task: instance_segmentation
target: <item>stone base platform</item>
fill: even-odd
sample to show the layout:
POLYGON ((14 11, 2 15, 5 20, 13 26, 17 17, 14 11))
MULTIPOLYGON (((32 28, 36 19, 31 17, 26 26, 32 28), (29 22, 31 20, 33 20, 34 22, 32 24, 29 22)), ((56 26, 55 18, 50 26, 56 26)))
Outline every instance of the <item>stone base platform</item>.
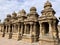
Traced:
POLYGON ((12 39, 18 40, 18 33, 13 33, 12 35, 12 39))
POLYGON ((40 39, 39 41, 40 45, 58 45, 58 40, 50 39, 40 39))
POLYGON ((27 42, 33 43, 32 42, 31 38, 26 38, 24 39, 23 37, 22 41, 27 42))
POLYGON ((31 38, 30 34, 24 34, 22 38, 22 41, 28 42, 32 43, 32 36, 31 38))
POLYGON ((2 37, 3 33, 4 32, 0 32, 0 37, 2 37))
POLYGON ((5 38, 9 38, 9 33, 6 33, 5 36, 5 38))

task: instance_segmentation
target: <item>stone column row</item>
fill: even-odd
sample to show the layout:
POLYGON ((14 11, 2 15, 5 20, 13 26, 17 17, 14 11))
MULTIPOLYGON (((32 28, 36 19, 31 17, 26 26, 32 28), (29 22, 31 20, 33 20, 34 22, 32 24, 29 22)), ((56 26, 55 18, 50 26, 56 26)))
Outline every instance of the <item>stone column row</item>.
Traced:
MULTIPOLYGON (((40 23, 40 36, 41 38, 43 34, 44 35, 43 25, 44 24, 40 23)), ((52 25, 49 21, 49 34, 52 35, 52 25)))
POLYGON ((5 32, 6 34, 8 29, 6 28, 8 28, 6 24, 5 27, 5 32))
POLYGON ((51 38, 56 38, 56 28, 55 23, 49 22, 49 33, 51 38))
POLYGON ((5 30, 4 28, 6 34, 7 33, 8 33, 10 29, 9 25, 5 25, 5 30))
MULTIPOLYGON (((36 24, 32 25, 34 24, 30 24, 30 33, 31 35, 33 28, 34 30, 34 35, 36 35, 36 24)), ((27 25, 25 23, 25 27, 24 31, 25 35, 27 31, 27 25)))
MULTIPOLYGON (((49 33, 50 37, 52 37, 53 39, 54 34, 52 33, 56 32, 56 28, 55 23, 53 24, 52 22, 48 22, 49 26, 49 33)), ((44 24, 40 23, 40 36, 41 38, 43 34, 44 35, 43 25, 44 24)))
POLYGON ((10 25, 3 25, 3 36, 1 37, 4 37, 6 33, 10 33, 9 32, 10 27, 7 27, 10 25))
POLYGON ((21 40, 23 35, 23 32, 26 33, 26 28, 27 28, 25 24, 25 30, 24 28, 23 30, 24 26, 23 24, 18 24, 18 40, 21 40))
POLYGON ((28 24, 30 25, 30 29, 28 29, 28 27, 26 23, 25 25, 24 34, 27 34, 27 30, 31 30, 30 31, 30 35, 32 32, 32 24, 28 24))

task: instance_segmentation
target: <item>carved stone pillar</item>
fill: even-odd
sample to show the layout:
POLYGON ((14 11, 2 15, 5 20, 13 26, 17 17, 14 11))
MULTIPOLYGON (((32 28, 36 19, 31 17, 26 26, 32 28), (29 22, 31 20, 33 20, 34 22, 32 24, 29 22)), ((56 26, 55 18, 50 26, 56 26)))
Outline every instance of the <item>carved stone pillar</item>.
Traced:
POLYGON ((59 38, 58 35, 58 31, 57 26, 55 21, 53 24, 53 34, 54 38, 59 38))
POLYGON ((21 25, 21 37, 23 34, 23 25, 21 25))
POLYGON ((36 23, 34 23, 34 35, 36 35, 36 23))
POLYGON ((32 24, 30 24, 30 33, 32 36, 32 24))
POLYGON ((10 24, 9 26, 9 40, 10 38, 10 24))
POLYGON ((7 33, 7 29, 8 31, 7 27, 8 28, 6 24, 6 28, 5 32, 7 33))
POLYGON ((18 24, 18 40, 21 40, 22 36, 21 38, 20 28, 20 24, 18 24))
POLYGON ((12 37, 12 29, 11 31, 12 28, 10 24, 9 26, 9 39, 13 38, 12 37))
POLYGON ((9 26, 9 34, 10 32, 10 24, 9 26))
POLYGON ((14 23, 14 31, 12 32, 16 33, 16 25, 14 23))
POLYGON ((42 23, 40 23, 40 36, 39 37, 43 36, 42 35, 42 23))
POLYGON ((18 32, 17 27, 18 29, 18 25, 14 24, 14 33, 17 33, 18 32))
POLYGON ((26 34, 27 30, 26 23, 25 26, 24 34, 26 34))
POLYGON ((52 28, 52 24, 53 23, 49 22, 49 34, 52 39, 53 37, 52 38, 53 34, 53 28, 52 30, 53 26, 52 28))
POLYGON ((20 33, 20 24, 18 24, 18 33, 20 33))
POLYGON ((36 31, 37 33, 36 28, 36 23, 34 23, 34 37, 33 35, 34 39, 34 42, 38 41, 37 40, 37 36, 36 31))
POLYGON ((6 36, 5 35, 5 26, 3 24, 3 28, 1 29, 3 29, 3 33, 2 37, 6 36))

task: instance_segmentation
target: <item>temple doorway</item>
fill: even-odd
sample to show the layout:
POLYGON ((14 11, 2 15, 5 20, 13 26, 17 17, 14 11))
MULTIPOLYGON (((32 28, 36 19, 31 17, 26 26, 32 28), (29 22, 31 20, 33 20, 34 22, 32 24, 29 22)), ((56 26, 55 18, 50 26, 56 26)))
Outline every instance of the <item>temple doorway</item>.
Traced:
POLYGON ((43 22, 42 24, 44 32, 44 34, 48 34, 49 32, 49 26, 48 22, 43 22))

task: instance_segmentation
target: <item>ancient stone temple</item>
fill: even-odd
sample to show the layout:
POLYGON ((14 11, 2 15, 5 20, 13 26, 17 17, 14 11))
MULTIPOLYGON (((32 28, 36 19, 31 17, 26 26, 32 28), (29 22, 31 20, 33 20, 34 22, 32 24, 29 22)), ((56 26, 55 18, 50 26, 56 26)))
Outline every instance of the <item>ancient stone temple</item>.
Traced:
POLYGON ((43 45, 50 45, 48 44, 53 45, 57 44, 57 40, 59 39, 58 34, 57 23, 58 25, 58 19, 54 16, 56 12, 54 10, 52 7, 52 4, 48 1, 47 1, 44 6, 44 8, 41 12, 42 14, 39 18, 40 30, 40 44, 43 45), (43 42, 43 43, 42 44, 42 42, 43 42))
POLYGON ((41 45, 58 45, 59 39, 58 31, 57 26, 59 21, 58 20, 55 16, 55 12, 56 13, 52 7, 52 4, 48 1, 44 4, 44 8, 41 12, 42 15, 40 17, 38 13, 37 14, 37 9, 35 7, 31 7, 30 10, 31 11, 27 14, 24 9, 23 9, 17 13, 15 12, 14 11, 11 15, 9 14, 8 14, 6 19, 4 21, 2 25, 2 30, 3 34, 2 32, 2 37, 7 37, 5 38, 12 39, 21 40, 33 43, 34 42, 39 42, 40 44, 41 45))

